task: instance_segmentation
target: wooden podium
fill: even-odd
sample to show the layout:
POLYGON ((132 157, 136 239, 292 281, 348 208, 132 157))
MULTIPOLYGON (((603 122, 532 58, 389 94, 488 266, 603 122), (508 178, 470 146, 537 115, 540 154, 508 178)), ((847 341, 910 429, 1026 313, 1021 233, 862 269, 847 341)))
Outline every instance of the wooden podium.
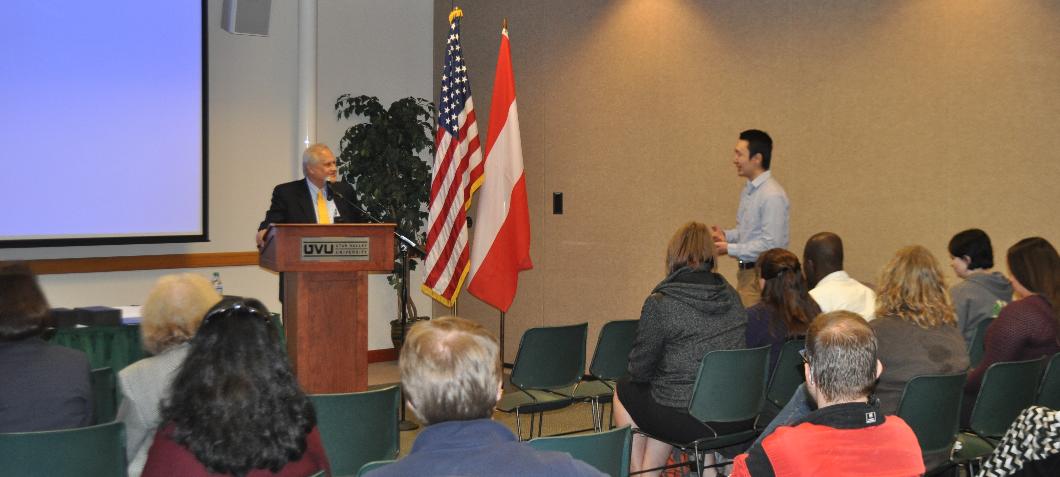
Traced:
POLYGON ((394 267, 394 224, 275 224, 269 228, 259 262, 260 267, 282 273, 284 290, 283 317, 287 338, 288 355, 301 386, 308 394, 361 392, 367 388, 367 276, 370 272, 391 273, 394 267))

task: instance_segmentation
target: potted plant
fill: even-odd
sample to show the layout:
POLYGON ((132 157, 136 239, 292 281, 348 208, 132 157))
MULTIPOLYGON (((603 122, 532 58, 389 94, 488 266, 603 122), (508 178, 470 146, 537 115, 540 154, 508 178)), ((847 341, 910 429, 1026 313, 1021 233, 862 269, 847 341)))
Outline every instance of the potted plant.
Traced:
MULTIPOLYGON (((337 159, 340 178, 353 186, 357 201, 373 216, 385 222, 395 223, 399 232, 423 245, 426 237, 422 230, 428 215, 426 207, 428 203, 431 177, 429 165, 423 157, 424 150, 433 157, 434 149, 433 137, 435 108, 431 102, 421 98, 409 97, 397 100, 386 109, 375 96, 342 94, 336 101, 335 108, 338 119, 362 118, 362 122, 348 128, 340 141, 340 153, 337 159)), ((400 304, 404 269, 399 254, 395 253, 396 258, 394 273, 388 276, 388 282, 398 291, 400 304)), ((406 299, 408 316, 413 320, 421 319, 411 299, 406 299)), ((409 269, 414 270, 417 262, 410 256, 409 269)), ((400 309, 399 319, 391 322, 393 328, 400 320, 400 309)), ((400 330, 394 330, 400 338, 400 330)))

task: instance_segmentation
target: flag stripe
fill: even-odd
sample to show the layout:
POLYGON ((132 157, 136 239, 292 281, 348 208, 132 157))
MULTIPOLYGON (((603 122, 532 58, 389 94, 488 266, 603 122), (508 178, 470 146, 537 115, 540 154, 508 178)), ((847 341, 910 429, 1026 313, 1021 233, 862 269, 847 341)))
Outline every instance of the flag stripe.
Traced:
POLYGON ((514 79, 512 72, 509 43, 506 29, 502 36, 496 71, 483 170, 483 180, 477 208, 477 220, 470 255, 469 292, 483 301, 502 311, 507 311, 514 300, 520 271, 533 268, 529 252, 530 233, 529 216, 514 79))
POLYGON ((469 252, 466 210, 474 193, 472 171, 481 170, 482 160, 474 107, 460 40, 460 19, 463 13, 456 8, 450 16, 450 26, 439 92, 437 129, 435 137, 435 156, 428 212, 426 255, 424 262, 426 274, 421 290, 447 307, 454 304, 469 268, 469 252))

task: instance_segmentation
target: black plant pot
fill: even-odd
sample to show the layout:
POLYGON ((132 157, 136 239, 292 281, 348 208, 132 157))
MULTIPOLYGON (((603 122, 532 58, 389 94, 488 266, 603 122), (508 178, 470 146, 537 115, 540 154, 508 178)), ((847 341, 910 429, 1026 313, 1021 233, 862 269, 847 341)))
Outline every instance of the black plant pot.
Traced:
MULTIPOLYGON (((391 339, 395 349, 400 350, 403 344, 402 328, 400 320, 395 319, 390 321, 391 333, 391 339)), ((406 332, 417 322, 429 320, 431 318, 427 316, 421 316, 410 319, 406 326, 406 332)))

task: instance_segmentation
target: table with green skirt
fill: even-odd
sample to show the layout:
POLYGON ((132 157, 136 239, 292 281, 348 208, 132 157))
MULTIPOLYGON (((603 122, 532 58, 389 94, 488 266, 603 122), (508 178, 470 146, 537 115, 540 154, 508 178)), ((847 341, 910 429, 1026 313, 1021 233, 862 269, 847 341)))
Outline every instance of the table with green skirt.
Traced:
MULTIPOLYGON (((85 352, 93 369, 109 367, 116 373, 130 364, 149 355, 142 346, 139 324, 129 324, 117 326, 93 326, 58 329, 50 341, 55 344, 77 349, 85 352)), ((277 328, 282 346, 286 349, 285 333, 279 314, 272 313, 272 321, 277 328)))

